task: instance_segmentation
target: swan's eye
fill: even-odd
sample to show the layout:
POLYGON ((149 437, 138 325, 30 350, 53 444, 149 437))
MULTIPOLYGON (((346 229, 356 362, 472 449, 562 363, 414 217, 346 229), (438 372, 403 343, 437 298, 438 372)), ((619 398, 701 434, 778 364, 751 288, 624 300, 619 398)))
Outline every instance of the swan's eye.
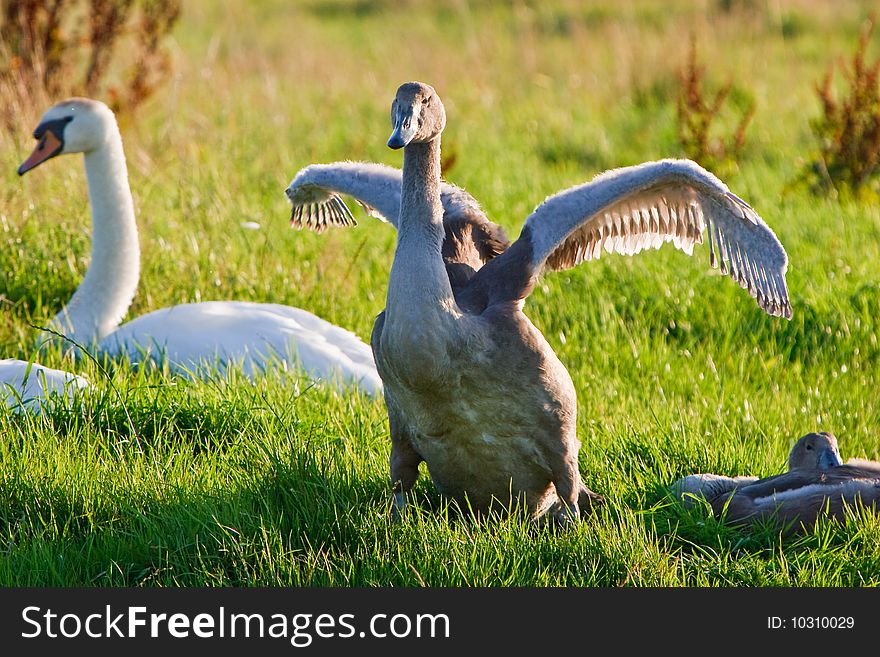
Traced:
POLYGON ((423 99, 422 104, 426 106, 430 104, 430 97, 427 97, 423 99))
POLYGON ((809 444, 805 446, 806 450, 812 450, 813 448, 813 446, 809 444))

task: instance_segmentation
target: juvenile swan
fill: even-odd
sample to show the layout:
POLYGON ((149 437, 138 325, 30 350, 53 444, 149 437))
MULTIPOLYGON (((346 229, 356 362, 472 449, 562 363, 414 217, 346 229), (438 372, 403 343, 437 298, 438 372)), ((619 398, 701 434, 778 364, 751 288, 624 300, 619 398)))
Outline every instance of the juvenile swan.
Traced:
MULTIPOLYGON (((842 464, 836 439, 832 434, 824 432, 806 434, 797 441, 790 452, 788 459, 789 472, 799 470, 827 470, 842 464)), ((672 485, 673 494, 681 498, 688 507, 696 496, 701 496, 709 500, 715 499, 739 487, 759 481, 757 476, 739 476, 731 477, 706 473, 689 475, 678 480, 672 485)))
POLYGON ((404 150, 397 246, 389 280, 386 307, 375 323, 371 343, 385 389, 392 443, 390 463, 396 513, 402 511, 423 459, 438 490, 475 511, 521 499, 534 519, 546 516, 568 522, 600 498, 583 484, 578 469, 579 442, 575 434, 576 398, 571 378, 544 338, 521 310, 541 271, 568 268, 599 255, 602 249, 630 254, 669 241, 688 252, 709 231, 713 261, 717 252, 723 269, 751 291, 763 308, 774 315, 791 315, 784 277, 787 256, 771 231, 748 205, 730 193, 721 182, 691 162, 663 161, 615 171, 548 199, 529 218, 518 241, 476 271, 463 287, 454 290, 442 254, 445 236, 440 169, 440 137, 445 124, 445 109, 434 89, 414 81, 400 86, 392 107, 393 131, 387 145, 404 150))
POLYGON ((824 513, 841 521, 845 518, 847 507, 862 505, 875 509, 880 501, 880 464, 859 459, 852 459, 843 464, 839 452, 836 438, 831 432, 809 433, 799 439, 791 450, 788 461, 789 472, 762 479, 751 477, 732 478, 706 474, 684 477, 673 484, 673 491, 687 503, 695 496, 702 496, 708 501, 714 514, 733 524, 745 524, 763 520, 770 520, 795 529, 811 526, 824 513))
POLYGON ((358 385, 373 395, 382 391, 369 347, 353 334, 301 309, 277 304, 223 301, 176 305, 149 313, 119 327, 119 323, 131 304, 138 283, 140 255, 137 230, 121 137, 113 112, 101 102, 75 97, 53 106, 45 113, 33 135, 38 141, 36 148, 18 170, 21 175, 58 154, 83 153, 92 213, 92 260, 86 276, 65 308, 52 321, 53 328, 78 342, 111 353, 126 352, 136 361, 146 353, 166 359, 172 368, 192 374, 209 375, 213 366, 239 362, 247 374, 254 374, 269 364, 280 362, 302 367, 311 377, 344 386, 358 385))

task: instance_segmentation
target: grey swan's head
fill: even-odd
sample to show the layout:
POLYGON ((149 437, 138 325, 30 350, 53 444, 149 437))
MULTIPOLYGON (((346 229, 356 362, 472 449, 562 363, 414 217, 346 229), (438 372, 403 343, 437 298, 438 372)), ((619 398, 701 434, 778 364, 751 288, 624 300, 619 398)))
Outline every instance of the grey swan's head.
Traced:
POLYGON ((91 99, 74 97, 56 104, 45 112, 33 134, 38 143, 30 156, 19 166, 18 173, 22 175, 50 159, 61 154, 87 153, 101 146, 105 140, 107 133, 105 127, 108 122, 116 122, 113 113, 104 103, 91 99))
POLYGON ((808 433, 800 438, 793 447, 789 455, 788 461, 789 471, 811 469, 826 470, 843 465, 836 438, 833 434, 826 432, 808 433))
POLYGON ((418 82, 408 82, 399 87, 392 105, 391 114, 393 131, 388 141, 388 146, 393 149, 403 148, 411 143, 427 143, 439 137, 446 125, 446 116, 444 106, 436 92, 430 85, 418 82))

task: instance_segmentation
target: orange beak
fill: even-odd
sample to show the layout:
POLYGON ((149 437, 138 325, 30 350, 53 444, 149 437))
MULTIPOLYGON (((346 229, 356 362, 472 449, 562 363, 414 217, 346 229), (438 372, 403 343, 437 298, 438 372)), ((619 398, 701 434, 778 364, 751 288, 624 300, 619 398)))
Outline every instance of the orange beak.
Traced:
POLYGON ((63 147, 61 140, 50 130, 46 130, 33 151, 27 159, 22 163, 18 169, 18 174, 21 175, 34 168, 43 162, 60 153, 63 147))

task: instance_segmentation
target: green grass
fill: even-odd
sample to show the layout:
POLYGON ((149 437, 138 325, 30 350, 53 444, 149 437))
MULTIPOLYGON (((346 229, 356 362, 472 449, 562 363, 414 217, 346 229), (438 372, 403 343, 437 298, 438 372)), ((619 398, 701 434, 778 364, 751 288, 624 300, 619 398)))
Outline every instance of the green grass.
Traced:
MULTIPOLYGON (((399 83, 418 78, 437 87, 450 117, 443 148, 458 155, 449 179, 468 188, 514 237, 531 209, 551 192, 586 180, 605 168, 682 154, 674 136, 676 76, 694 30, 710 84, 735 79, 758 103, 743 160, 724 180, 768 221, 788 249, 794 320, 768 318, 737 285, 710 270, 704 246, 690 259, 668 247, 631 259, 612 257, 546 278, 527 302, 527 312, 568 366, 578 391, 581 471, 588 485, 609 499, 602 511, 566 533, 534 529, 517 516, 475 521, 447 507, 424 474, 411 512, 399 526, 388 519, 387 424, 383 403, 273 376, 252 384, 235 375, 202 384, 114 365, 106 378, 92 362, 66 363, 54 352, 39 357, 42 364, 75 368, 96 383, 75 408, 30 417, 0 411, 0 585, 182 585, 855 586, 880 584, 880 521, 868 513, 840 525, 824 522, 806 536, 783 538, 769 526, 742 531, 720 525, 702 508, 687 510, 670 500, 665 487, 680 475, 698 472, 768 475, 782 471, 789 448, 800 435, 819 428, 837 434, 844 457, 880 458, 880 344, 880 206, 816 198, 791 183, 815 147, 807 123, 820 110, 812 87, 836 55, 849 55, 871 2, 745 3, 728 13, 717 3, 580 3, 564 0, 536 3, 279 0, 259 3, 188 2, 174 39, 175 76, 136 117, 121 120, 143 248, 143 277, 129 318, 172 303, 213 299, 272 301, 306 308, 368 339, 373 319, 383 306, 395 236, 358 210, 359 228, 318 236, 289 230, 283 190, 299 168, 312 162, 357 158, 400 165, 400 155, 386 148, 389 104, 399 83), (260 222, 259 232, 241 228, 243 221, 260 222)), ((0 150, 0 291, 2 356, 29 358, 40 326, 59 309, 81 280, 89 260, 89 212, 81 161, 59 157, 20 180, 14 171, 31 147, 29 133, 43 108, 34 108, 18 135, 4 136, 0 150)))

